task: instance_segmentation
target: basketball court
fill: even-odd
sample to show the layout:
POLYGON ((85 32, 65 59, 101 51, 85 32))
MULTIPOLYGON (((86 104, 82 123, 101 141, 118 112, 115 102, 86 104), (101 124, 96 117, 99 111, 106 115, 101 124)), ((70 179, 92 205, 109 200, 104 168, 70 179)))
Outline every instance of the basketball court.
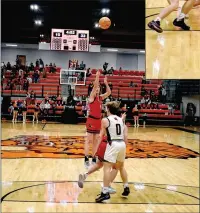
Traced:
POLYGON ((149 127, 129 128, 129 143, 127 147, 127 154, 126 167, 128 171, 131 193, 128 199, 121 198, 122 184, 119 174, 112 186, 117 189, 117 193, 111 196, 109 204, 105 205, 95 203, 95 196, 100 193, 102 181, 102 171, 98 171, 88 177, 83 189, 80 189, 77 184, 78 175, 85 170, 83 162, 84 149, 85 125, 69 125, 48 123, 44 124, 20 123, 14 124, 6 122, 2 124, 2 212, 198 212, 199 208, 199 129, 194 127, 190 128, 178 127, 149 127))

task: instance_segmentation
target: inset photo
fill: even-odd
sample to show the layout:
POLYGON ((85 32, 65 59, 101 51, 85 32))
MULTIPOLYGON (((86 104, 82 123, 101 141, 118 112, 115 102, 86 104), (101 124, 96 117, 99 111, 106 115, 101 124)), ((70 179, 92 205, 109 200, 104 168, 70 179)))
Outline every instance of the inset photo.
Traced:
POLYGON ((152 31, 146 31, 146 78, 149 79, 200 79, 200 31, 196 31, 184 32, 179 31, 175 32, 169 31, 162 34, 156 34, 152 31))
POLYGON ((187 31, 200 30, 200 0, 186 0, 188 1, 182 0, 146 0, 146 29, 149 30, 153 30, 157 32, 157 33, 161 33, 164 31, 176 31, 180 30, 183 31, 187 31))

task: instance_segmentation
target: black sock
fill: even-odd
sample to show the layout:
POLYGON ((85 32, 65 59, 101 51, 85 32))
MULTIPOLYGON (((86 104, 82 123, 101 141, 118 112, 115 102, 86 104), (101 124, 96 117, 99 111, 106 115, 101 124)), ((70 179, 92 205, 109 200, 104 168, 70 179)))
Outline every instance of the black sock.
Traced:
POLYGON ((160 21, 156 21, 157 24, 160 25, 160 21))
POLYGON ((85 156, 85 161, 89 161, 89 157, 87 156, 85 156))

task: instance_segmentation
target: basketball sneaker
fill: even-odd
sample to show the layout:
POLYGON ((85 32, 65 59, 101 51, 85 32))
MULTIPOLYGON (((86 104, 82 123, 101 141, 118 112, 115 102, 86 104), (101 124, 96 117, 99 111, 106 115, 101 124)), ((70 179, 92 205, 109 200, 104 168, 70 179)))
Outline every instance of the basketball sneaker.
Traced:
POLYGON ((109 190, 109 194, 115 194, 116 192, 116 190, 110 186, 109 185, 109 189, 107 190, 109 190))
POLYGON ((162 33, 163 31, 163 30, 160 26, 160 22, 158 21, 154 21, 154 20, 150 22, 149 21, 148 26, 149 28, 159 33, 162 33))
POLYGON ((129 187, 125 187, 123 192, 122 195, 123 197, 127 197, 130 193, 130 188, 129 187))
POLYGON ((84 182, 86 179, 86 174, 81 174, 79 175, 78 186, 81 188, 83 188, 84 182))
POLYGON ((174 26, 182 28, 182 30, 189 31, 190 29, 190 27, 189 26, 185 24, 184 19, 181 19, 179 22, 176 18, 173 22, 173 24, 174 26))
POLYGON ((98 203, 100 203, 106 200, 109 200, 110 199, 110 195, 109 192, 104 194, 102 191, 101 194, 99 194, 97 198, 94 200, 98 203))
POLYGON ((92 165, 96 164, 96 157, 93 157, 92 160, 92 165))

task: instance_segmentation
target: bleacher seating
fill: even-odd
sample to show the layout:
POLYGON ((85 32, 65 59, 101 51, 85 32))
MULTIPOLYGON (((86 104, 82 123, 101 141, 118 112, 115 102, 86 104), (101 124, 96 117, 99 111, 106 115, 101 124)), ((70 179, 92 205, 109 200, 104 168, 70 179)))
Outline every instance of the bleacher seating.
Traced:
MULTIPOLYGON (((161 80, 155 80, 147 81, 146 84, 142 84, 142 77, 145 73, 142 71, 129 71, 125 70, 123 71, 114 71, 113 75, 108 75, 108 82, 111 82, 113 86, 112 93, 112 97, 116 98, 120 97, 124 99, 128 99, 141 100, 141 91, 142 85, 148 91, 153 90, 158 95, 158 89, 163 81, 161 80), (131 81, 132 81, 135 87, 129 87, 131 81)), ((61 94, 60 77, 60 72, 61 68, 57 68, 56 73, 51 73, 47 72, 46 78, 43 78, 42 72, 40 75, 40 79, 38 83, 31 83, 29 86, 29 91, 33 90, 36 94, 38 98, 42 96, 42 87, 44 96, 47 92, 49 96, 61 94)), ((139 110, 139 114, 142 118, 142 114, 146 113, 150 119, 162 119, 181 120, 183 117, 179 109, 174 111, 173 115, 169 115, 168 105, 164 104, 159 104, 158 107, 160 109, 143 109, 139 110)), ((76 86, 76 96, 80 96, 84 95, 87 96, 88 92, 88 86, 90 82, 95 80, 95 74, 97 70, 92 68, 92 75, 86 79, 86 86, 76 86)), ((26 91, 19 91, 13 90, 12 94, 16 96, 25 96, 26 91)), ((57 115, 61 115, 64 110, 64 106, 57 106, 55 113, 57 115)), ((79 116, 83 116, 82 106, 76 106, 76 110, 79 116)), ((34 105, 29 105, 27 113, 32 116, 33 112, 34 105)), ((4 81, 7 81, 10 77, 10 72, 6 72, 4 81)), ((3 93, 5 95, 10 95, 12 91, 8 90, 4 90, 3 93)), ((100 75, 100 82, 103 83, 104 75, 100 75)), ((50 116, 53 112, 51 109, 49 112, 50 116)), ((41 103, 41 100, 37 100, 38 103, 41 103)), ((30 72, 31 76, 34 72, 30 72)), ((14 101, 15 99, 11 99, 14 101)), ((102 72, 102 70, 99 71, 102 72)))

